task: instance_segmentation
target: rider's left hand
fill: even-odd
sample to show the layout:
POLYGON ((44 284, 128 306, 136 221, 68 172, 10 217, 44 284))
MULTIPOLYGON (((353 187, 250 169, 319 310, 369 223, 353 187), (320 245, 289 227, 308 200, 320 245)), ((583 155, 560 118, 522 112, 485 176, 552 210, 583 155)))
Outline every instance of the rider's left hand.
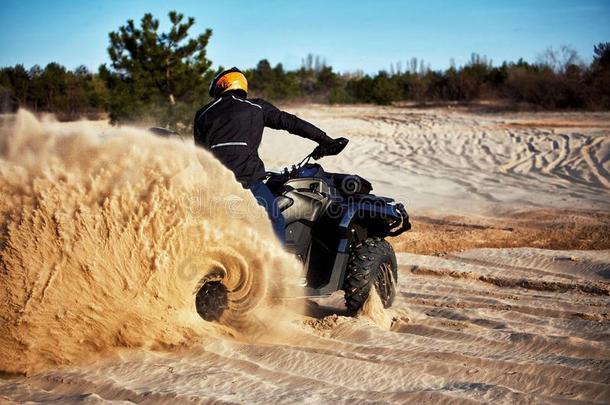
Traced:
POLYGON ((337 138, 327 143, 321 144, 315 148, 312 154, 312 157, 317 160, 324 156, 335 155, 339 153, 344 148, 346 143, 347 143, 347 139, 343 138, 337 138))

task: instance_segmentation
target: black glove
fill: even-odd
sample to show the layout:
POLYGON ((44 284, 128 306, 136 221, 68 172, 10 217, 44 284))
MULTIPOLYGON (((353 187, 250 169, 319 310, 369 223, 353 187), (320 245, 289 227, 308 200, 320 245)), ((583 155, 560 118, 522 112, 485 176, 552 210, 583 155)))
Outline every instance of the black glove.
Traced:
POLYGON ((312 158, 316 160, 320 159, 321 157, 335 155, 339 154, 345 147, 348 143, 348 139, 344 138, 337 138, 316 147, 312 153, 312 158))

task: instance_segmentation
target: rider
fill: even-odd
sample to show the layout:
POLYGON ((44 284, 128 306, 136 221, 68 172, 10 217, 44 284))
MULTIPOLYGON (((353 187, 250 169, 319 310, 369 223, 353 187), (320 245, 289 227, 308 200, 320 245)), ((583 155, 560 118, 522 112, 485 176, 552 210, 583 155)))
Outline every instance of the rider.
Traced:
POLYGON ((197 111, 194 122, 194 138, 196 144, 207 149, 228 168, 233 172, 237 180, 245 188, 250 190, 260 204, 266 209, 276 234, 281 241, 285 241, 284 219, 271 192, 262 180, 266 177, 266 171, 258 153, 264 127, 285 130, 293 134, 313 140, 320 145, 316 148, 317 155, 332 154, 334 150, 340 147, 337 141, 315 126, 293 115, 278 109, 271 104, 261 99, 247 99, 248 85, 246 78, 240 70, 234 67, 218 74, 210 83, 209 94, 214 100, 197 111))

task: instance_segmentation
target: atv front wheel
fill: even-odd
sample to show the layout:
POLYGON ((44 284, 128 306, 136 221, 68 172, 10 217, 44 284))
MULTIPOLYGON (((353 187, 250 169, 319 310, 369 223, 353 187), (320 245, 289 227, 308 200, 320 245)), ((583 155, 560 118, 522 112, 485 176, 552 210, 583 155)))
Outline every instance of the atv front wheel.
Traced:
POLYGON ((372 237, 352 249, 346 272, 343 288, 345 295, 346 306, 351 313, 355 313, 363 306, 367 299, 371 288, 374 285, 385 308, 391 307, 396 294, 397 270, 396 256, 391 245, 382 238, 372 237))

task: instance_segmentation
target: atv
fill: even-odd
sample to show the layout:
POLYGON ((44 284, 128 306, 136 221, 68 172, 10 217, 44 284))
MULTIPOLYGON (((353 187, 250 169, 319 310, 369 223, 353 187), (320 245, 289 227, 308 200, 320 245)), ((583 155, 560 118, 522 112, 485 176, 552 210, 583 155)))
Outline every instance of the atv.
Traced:
MULTIPOLYGON (((286 249, 303 262, 306 271, 305 284, 305 297, 325 297, 339 290, 343 290, 347 309, 352 314, 358 311, 367 300, 371 287, 375 286, 385 308, 391 306, 396 294, 397 272, 397 260, 391 245, 384 239, 388 236, 397 236, 411 228, 408 215, 403 204, 396 202, 392 199, 371 194, 372 184, 358 175, 325 172, 321 165, 309 161, 322 157, 317 148, 297 164, 280 172, 267 172, 265 183, 277 197, 278 206, 286 221, 286 249)), ((205 320, 217 320, 226 306, 226 290, 217 285, 203 285, 197 294, 197 310, 205 320)), ((334 155, 340 153, 348 143, 347 139, 339 138, 340 146, 334 151, 334 155)))

